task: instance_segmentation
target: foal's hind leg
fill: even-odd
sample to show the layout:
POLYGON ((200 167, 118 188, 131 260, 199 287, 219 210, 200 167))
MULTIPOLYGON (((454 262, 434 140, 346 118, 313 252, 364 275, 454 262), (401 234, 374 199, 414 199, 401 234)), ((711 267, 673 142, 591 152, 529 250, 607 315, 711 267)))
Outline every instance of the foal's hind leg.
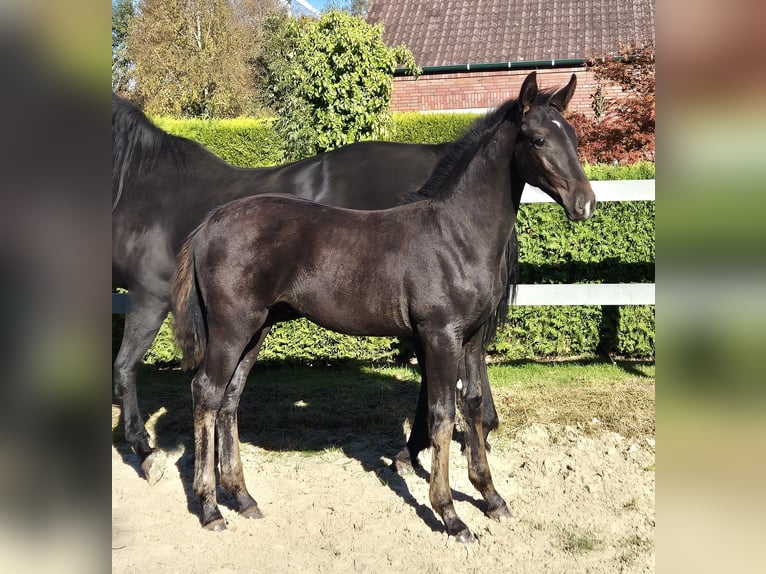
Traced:
POLYGON ((263 518, 256 502, 248 492, 245 482, 239 447, 237 411, 241 395, 247 379, 269 329, 265 328, 255 339, 255 346, 245 354, 239 364, 231 381, 226 389, 222 406, 218 413, 216 423, 218 438, 219 459, 221 468, 221 484, 235 499, 239 513, 248 518, 263 518))
POLYGON ((195 443, 195 456, 193 490, 202 508, 201 523, 208 530, 225 530, 225 522, 218 508, 215 491, 215 421, 218 408, 223 392, 217 392, 204 361, 192 381, 192 392, 194 407, 194 414, 193 419, 195 443))
MULTIPOLYGON (((210 324, 206 354, 192 382, 192 390, 194 406, 195 456, 195 466, 193 490, 202 508, 202 525, 208 530, 223 530, 226 526, 217 504, 215 488, 215 431, 218 415, 224 403, 227 389, 232 381, 242 353, 250 337, 244 337, 238 334, 234 327, 222 329, 210 324)), ((234 453, 227 451, 225 458, 230 459, 234 453)), ((235 393, 235 404, 239 394, 235 393)))
POLYGON ((485 438, 486 434, 483 430, 483 401, 484 403, 482 372, 486 373, 486 366, 479 336, 472 339, 465 347, 465 355, 466 378, 462 392, 463 400, 463 413, 466 424, 466 447, 469 466, 469 478, 472 483, 482 495, 488 505, 487 512, 489 516, 499 520, 511 516, 506 503, 495 489, 486 456, 485 438))
POLYGON ((115 395, 121 401, 125 438, 139 458, 141 468, 148 482, 153 485, 161 478, 164 472, 159 463, 157 453, 150 445, 147 431, 139 408, 136 387, 136 375, 137 365, 153 341, 168 311, 169 306, 166 300, 136 291, 131 293, 131 305, 125 317, 125 327, 121 345, 113 366, 113 383, 115 395))

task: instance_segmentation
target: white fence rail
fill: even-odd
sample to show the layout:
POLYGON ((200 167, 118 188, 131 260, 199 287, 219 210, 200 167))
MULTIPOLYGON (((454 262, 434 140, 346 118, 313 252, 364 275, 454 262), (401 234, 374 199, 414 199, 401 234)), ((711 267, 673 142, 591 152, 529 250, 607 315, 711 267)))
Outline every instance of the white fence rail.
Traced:
MULTIPOLYGON (((524 284, 518 285, 515 305, 522 306, 557 305, 655 305, 655 284, 641 283, 628 283, 626 284, 552 284, 536 285, 524 284)), ((621 180, 617 181, 591 181, 598 202, 627 201, 655 201, 655 180, 621 180)), ((523 192, 522 203, 540 203, 553 201, 549 196, 537 188, 529 186, 523 192)), ((128 304, 128 294, 112 294, 112 314, 126 313, 128 304)))

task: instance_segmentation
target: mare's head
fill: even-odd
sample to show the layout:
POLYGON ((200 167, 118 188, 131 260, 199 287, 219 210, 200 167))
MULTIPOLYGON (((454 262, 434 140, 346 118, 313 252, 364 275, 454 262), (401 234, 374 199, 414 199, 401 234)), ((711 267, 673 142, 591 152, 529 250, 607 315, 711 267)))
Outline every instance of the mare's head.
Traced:
POLYGON ((538 93, 536 73, 532 72, 526 78, 521 88, 518 103, 518 109, 520 124, 514 148, 514 167, 525 182, 541 189, 562 206, 570 220, 585 220, 592 216, 596 204, 595 195, 580 163, 577 156, 577 136, 574 129, 562 116, 576 89, 576 77, 573 73, 568 85, 551 95, 538 93))

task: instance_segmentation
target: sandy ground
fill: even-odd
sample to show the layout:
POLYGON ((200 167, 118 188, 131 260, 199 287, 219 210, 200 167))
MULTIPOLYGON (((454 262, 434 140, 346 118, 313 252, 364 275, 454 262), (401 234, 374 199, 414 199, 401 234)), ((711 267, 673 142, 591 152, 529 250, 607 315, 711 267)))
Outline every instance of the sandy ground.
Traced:
POLYGON ((112 572, 213 573, 258 572, 417 572, 421 573, 490 572, 653 572, 655 524, 654 438, 628 439, 607 431, 587 433, 573 427, 534 425, 521 431, 511 443, 495 445, 488 457, 495 483, 514 515, 502 523, 483 515, 483 500, 468 480, 466 460, 453 440, 450 458, 450 475, 457 512, 477 536, 477 543, 463 546, 446 535, 441 521, 431 510, 428 500, 429 451, 420 454, 424 470, 400 477, 388 467, 396 449, 367 444, 363 435, 357 442, 312 455, 292 451, 274 452, 243 442, 242 455, 248 486, 265 516, 261 521, 240 518, 219 490, 219 501, 229 529, 218 534, 202 530, 191 490, 193 460, 190 437, 182 437, 176 449, 166 451, 166 472, 160 481, 151 487, 139 474, 136 457, 121 443, 112 447, 112 572))

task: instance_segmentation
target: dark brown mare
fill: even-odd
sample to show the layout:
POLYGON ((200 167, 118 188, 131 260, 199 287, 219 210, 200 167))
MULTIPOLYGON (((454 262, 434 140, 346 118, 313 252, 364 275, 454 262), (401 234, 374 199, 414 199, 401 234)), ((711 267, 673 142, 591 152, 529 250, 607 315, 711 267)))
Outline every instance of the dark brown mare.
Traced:
MULTIPOLYGON (((112 186, 113 202, 113 275, 116 285, 129 289, 130 297, 122 343, 114 363, 113 380, 115 394, 121 401, 125 438, 138 456, 144 473, 151 483, 163 475, 140 413, 136 388, 137 365, 152 342, 170 306, 171 281, 176 257, 183 241, 210 209, 234 199, 258 193, 283 192, 341 207, 365 209, 380 209, 400 204, 424 183, 451 144, 427 145, 373 142, 355 144, 281 167, 242 169, 224 162, 196 142, 168 134, 151 123, 141 111, 125 100, 112 95, 113 162, 112 186)), ((429 443, 426 421, 426 395, 423 386, 407 451, 401 453, 398 464, 406 468, 429 443)), ((514 272, 517 261, 515 233, 509 243, 509 283, 515 284, 514 272)), ((493 402, 488 401, 486 407, 487 433, 498 425, 493 402)), ((496 311, 501 321, 506 313, 502 303, 496 311)), ((487 375, 482 378, 489 394, 487 375)))
POLYGON ((506 287, 505 256, 525 182, 539 187, 561 204, 570 220, 584 220, 592 216, 596 199, 577 157, 575 132, 561 115, 575 90, 576 78, 560 91, 539 93, 534 72, 524 80, 518 100, 511 100, 481 121, 442 158, 431 177, 418 192, 419 201, 381 211, 357 211, 335 208, 285 195, 262 195, 236 200, 213 211, 189 237, 179 256, 172 296, 176 333, 189 366, 199 366, 192 383, 195 439, 194 492, 201 505, 203 526, 216 530, 226 527, 216 502, 215 439, 217 430, 221 485, 235 498, 239 512, 248 518, 262 515, 246 487, 239 451, 237 408, 244 385, 269 326, 301 315, 329 329, 349 334, 411 337, 420 351, 422 376, 427 383, 427 414, 432 453, 429 502, 445 523, 447 532, 462 541, 471 541, 474 535, 455 513, 448 477, 448 457, 456 410, 456 386, 462 395, 470 480, 486 500, 488 516, 500 518, 510 515, 506 503, 494 487, 486 457, 482 407, 484 393, 478 372, 486 328, 506 287))

